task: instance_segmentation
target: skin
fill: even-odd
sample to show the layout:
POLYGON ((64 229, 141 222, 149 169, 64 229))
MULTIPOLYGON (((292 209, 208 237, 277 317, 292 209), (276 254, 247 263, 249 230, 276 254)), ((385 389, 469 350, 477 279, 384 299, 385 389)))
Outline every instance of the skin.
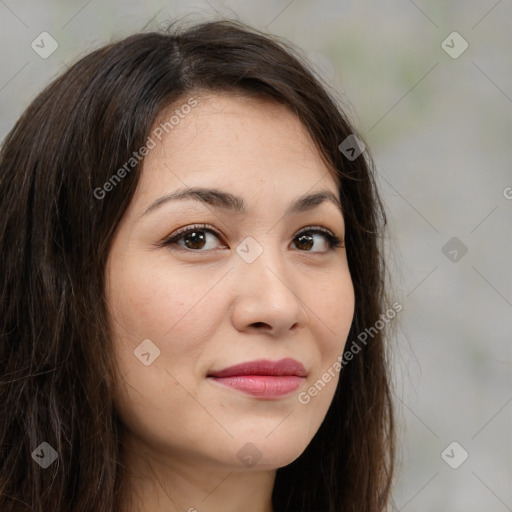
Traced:
POLYGON ((144 159, 140 185, 116 232, 106 268, 106 292, 116 360, 120 371, 116 403, 123 425, 122 459, 131 476, 124 511, 272 512, 271 497, 276 471, 300 456, 320 426, 331 403, 339 373, 307 405, 298 402, 298 394, 308 389, 330 368, 343 351, 354 313, 354 292, 344 247, 331 250, 323 234, 310 233, 312 246, 298 240, 297 232, 305 227, 322 226, 343 239, 345 226, 340 209, 326 201, 310 210, 283 217, 287 204, 304 194, 327 189, 340 199, 336 180, 298 118, 283 105, 230 93, 193 94, 199 104, 171 130, 144 159), (207 379, 208 372, 255 359, 277 360, 290 356, 303 364, 309 374, 295 392, 278 399, 257 398, 207 379), (215 187, 243 198, 249 211, 242 215, 191 199, 166 202, 145 215, 147 208, 159 198, 187 186, 215 187), (198 223, 205 223, 220 231, 220 237, 202 230, 202 244, 186 236, 172 246, 158 246, 178 229, 198 223), (147 338, 160 350, 160 355, 146 367, 133 352, 147 338), (235 249, 250 235, 264 251, 250 264, 235 249), (257 448, 260 459, 249 467, 236 456, 250 442, 257 448))

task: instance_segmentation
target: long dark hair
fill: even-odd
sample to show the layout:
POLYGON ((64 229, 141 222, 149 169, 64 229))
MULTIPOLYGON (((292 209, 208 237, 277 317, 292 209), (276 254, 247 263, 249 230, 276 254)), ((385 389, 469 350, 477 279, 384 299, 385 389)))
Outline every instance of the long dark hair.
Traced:
MULTIPOLYGON (((0 313, 0 504, 2 512, 26 511, 43 512, 117 512, 126 477, 120 461, 120 423, 113 401, 116 374, 104 293, 105 266, 113 235, 134 193, 141 173, 139 164, 102 199, 92 192, 101 187, 143 146, 160 111, 197 91, 232 91, 272 99, 288 106, 306 126, 321 154, 336 169, 345 219, 347 256, 355 293, 355 314, 347 342, 376 324, 387 305, 381 241, 387 220, 374 182, 374 167, 368 152, 351 159, 337 147, 351 134, 356 133, 332 95, 288 43, 233 21, 216 21, 181 29, 174 24, 165 32, 140 33, 98 49, 78 61, 36 97, 6 137, 0 152, 0 259, 2 263, 0 313), (45 470, 32 460, 44 441, 54 448, 59 458, 45 470)), ((388 508, 395 451, 393 411, 388 364, 388 351, 382 329, 374 329, 371 339, 342 371, 332 404, 318 432, 303 453, 291 465, 278 469, 272 498, 276 512, 376 512, 388 508)))

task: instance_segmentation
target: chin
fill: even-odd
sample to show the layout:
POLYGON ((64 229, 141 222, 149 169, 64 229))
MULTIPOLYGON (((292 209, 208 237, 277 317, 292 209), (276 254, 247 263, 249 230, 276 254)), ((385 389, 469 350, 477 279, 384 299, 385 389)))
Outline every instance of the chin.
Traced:
POLYGON ((242 443, 237 440, 235 449, 236 461, 237 470, 274 470, 289 465, 299 457, 307 447, 309 440, 302 439, 294 439, 289 436, 272 433, 268 438, 264 438, 248 439, 242 443))

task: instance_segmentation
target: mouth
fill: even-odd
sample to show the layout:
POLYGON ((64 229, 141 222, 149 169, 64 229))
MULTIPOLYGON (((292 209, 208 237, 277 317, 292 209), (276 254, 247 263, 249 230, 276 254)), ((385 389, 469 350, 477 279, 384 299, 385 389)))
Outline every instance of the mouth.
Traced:
POLYGON ((263 398, 280 398, 293 392, 303 383, 307 375, 305 368, 300 362, 290 358, 286 358, 278 361, 258 360, 239 364, 217 371, 212 371, 207 375, 208 379, 221 385, 226 386, 253 396, 263 398))

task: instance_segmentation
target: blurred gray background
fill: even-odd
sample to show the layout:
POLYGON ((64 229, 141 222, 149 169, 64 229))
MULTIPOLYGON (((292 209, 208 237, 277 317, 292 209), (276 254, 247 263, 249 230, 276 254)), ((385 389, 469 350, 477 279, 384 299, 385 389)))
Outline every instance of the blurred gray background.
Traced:
POLYGON ((394 494, 397 511, 512 512, 512 143, 512 0, 457 0, 279 1, 201 0, 186 2, 155 0, 68 1, 0 0, 0 136, 2 140, 31 100, 51 80, 92 49, 142 29, 148 23, 155 28, 185 14, 190 22, 227 16, 237 18, 260 29, 282 36, 299 46, 321 76, 329 83, 370 146, 377 166, 378 179, 389 216, 388 261, 394 284, 393 299, 404 304, 394 345, 394 375, 396 399, 399 410, 400 458, 394 494))

